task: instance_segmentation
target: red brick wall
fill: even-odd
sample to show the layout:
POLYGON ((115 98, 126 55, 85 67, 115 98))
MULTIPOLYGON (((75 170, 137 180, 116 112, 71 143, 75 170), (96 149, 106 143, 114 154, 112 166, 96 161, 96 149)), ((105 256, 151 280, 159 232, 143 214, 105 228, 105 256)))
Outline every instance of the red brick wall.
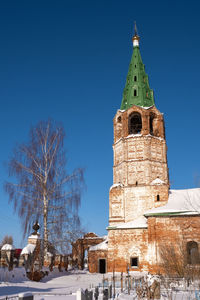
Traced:
POLYGON ((100 237, 93 233, 87 233, 89 234, 85 234, 83 238, 78 239, 76 242, 72 243, 72 257, 73 263, 74 265, 78 265, 79 268, 82 269, 84 268, 84 258, 85 250, 89 250, 89 247, 92 246, 96 245, 104 241, 104 238, 100 237))
POLYGON ((168 200, 168 192, 169 186, 162 184, 164 185, 159 185, 139 186, 135 187, 130 186, 125 188, 120 186, 113 187, 110 191, 109 202, 109 225, 114 225, 117 223, 124 223, 131 221, 136 218, 142 216, 144 212, 152 208, 165 205, 168 200), (160 198, 160 201, 157 201, 157 194, 160 198))
POLYGON ((118 223, 128 222, 143 215, 145 211, 158 206, 164 205, 168 200, 169 180, 168 176, 167 155, 167 150, 165 138, 163 115, 154 106, 148 109, 136 106, 133 106, 125 111, 118 110, 116 115, 113 120, 114 126, 114 139, 113 152, 114 156, 113 177, 113 184, 121 184, 117 187, 115 186, 111 188, 109 198, 109 225, 112 226, 118 223), (129 118, 133 112, 137 112, 141 114, 142 122, 142 127, 141 134, 137 135, 129 135, 129 118), (153 125, 153 136, 150 132, 150 116, 154 114, 153 125), (151 183, 157 178, 164 182, 159 185, 151 183), (161 201, 155 201, 158 194, 161 201))
POLYGON ((148 217, 148 229, 133 229, 109 230, 107 271, 112 273, 113 269, 119 272, 125 272, 129 265, 130 270, 147 271, 154 273, 162 272, 160 265, 160 248, 164 245, 174 245, 175 248, 183 242, 184 249, 186 250, 186 246, 187 242, 193 241, 197 242, 200 251, 200 216, 177 216, 169 217, 148 217), (139 261, 139 268, 133 268, 130 267, 130 257, 138 257, 139 261))
POLYGON ((88 260, 89 272, 94 273, 98 273, 99 271, 99 259, 106 259, 106 267, 107 265, 107 250, 98 250, 96 251, 89 251, 88 254, 88 260))
POLYGON ((128 136, 128 122, 129 114, 130 116, 133 112, 137 112, 141 114, 142 118, 142 134, 146 135, 150 133, 149 122, 150 115, 152 112, 155 116, 155 118, 153 123, 154 129, 154 135, 163 138, 165 138, 165 131, 164 127, 163 116, 158 110, 155 106, 147 110, 137 106, 133 105, 132 107, 125 111, 122 111, 118 110, 116 115, 113 121, 114 125, 114 142, 116 142, 119 138, 128 136), (121 122, 117 121, 120 116, 121 118, 121 122))
POLYGON ((114 270, 118 272, 126 272, 128 265, 132 271, 138 270, 139 271, 147 270, 147 265, 146 258, 148 250, 147 248, 148 242, 147 229, 123 229, 119 230, 109 230, 108 241, 108 272, 112 272, 114 270), (130 267, 130 257, 139 257, 139 265, 138 269, 130 267))
POLYGON ((174 245, 174 247, 179 246, 183 241, 183 245, 186 251, 186 246, 187 242, 193 241, 197 242, 200 248, 200 216, 175 216, 173 217, 148 217, 148 239, 149 249, 151 249, 151 256, 149 257, 150 269, 151 273, 157 273, 159 268, 160 258, 160 248, 164 245, 174 245))

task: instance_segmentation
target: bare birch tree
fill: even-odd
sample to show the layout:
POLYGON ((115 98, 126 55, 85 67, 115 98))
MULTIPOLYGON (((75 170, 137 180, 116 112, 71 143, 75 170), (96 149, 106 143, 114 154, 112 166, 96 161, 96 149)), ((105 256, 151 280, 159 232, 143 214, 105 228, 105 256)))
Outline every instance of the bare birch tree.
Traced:
POLYGON ((63 127, 49 120, 45 122, 39 122, 36 126, 31 128, 28 142, 17 146, 13 151, 13 155, 8 164, 9 175, 14 176, 15 182, 5 182, 5 188, 8 193, 10 201, 14 202, 14 207, 21 219, 24 230, 24 235, 30 232, 33 223, 37 220, 40 224, 44 245, 44 252, 48 252, 48 242, 56 242, 59 247, 59 242, 64 241, 64 235, 74 230, 79 227, 80 222, 78 214, 78 209, 80 205, 81 194, 84 185, 83 172, 83 168, 75 169, 71 174, 67 174, 66 169, 66 154, 64 150, 63 144, 65 133, 63 127))
MULTIPOLYGON (((192 280, 196 279, 200 277, 199 257, 198 248, 197 250, 193 248, 193 252, 188 251, 187 246, 187 241, 182 240, 177 238, 174 242, 175 243, 167 244, 162 244, 159 248, 159 254, 161 259, 160 268, 160 272, 169 278, 177 277, 180 278, 185 278, 188 282, 192 280)), ((194 242, 190 242, 188 243, 192 243, 194 242)))
POLYGON ((5 235, 0 244, 0 249, 1 249, 3 245, 8 244, 13 245, 13 237, 8 235, 5 235))

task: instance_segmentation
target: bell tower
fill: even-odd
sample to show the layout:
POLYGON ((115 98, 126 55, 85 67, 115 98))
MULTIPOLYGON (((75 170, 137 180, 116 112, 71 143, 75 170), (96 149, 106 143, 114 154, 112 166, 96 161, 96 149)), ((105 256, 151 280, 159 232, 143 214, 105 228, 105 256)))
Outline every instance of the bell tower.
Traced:
POLYGON ((133 37, 133 51, 122 99, 121 107, 117 112, 113 120, 114 128, 114 139, 113 150, 114 154, 113 177, 113 184, 110 189, 109 202, 109 225, 108 229, 113 230, 111 229, 120 224, 129 222, 142 216, 146 210, 163 205, 168 201, 169 182, 167 160, 167 152, 163 114, 155 106, 153 89, 150 89, 148 77, 140 54, 139 43, 140 38, 135 24, 135 33, 133 37))

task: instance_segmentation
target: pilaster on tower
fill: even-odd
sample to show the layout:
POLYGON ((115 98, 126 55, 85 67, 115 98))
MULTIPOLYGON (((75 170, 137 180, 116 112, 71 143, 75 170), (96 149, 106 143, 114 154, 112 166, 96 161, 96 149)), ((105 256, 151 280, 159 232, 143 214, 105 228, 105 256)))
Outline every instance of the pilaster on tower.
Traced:
POLYGON ((155 107, 153 90, 150 89, 149 82, 140 53, 139 46, 139 37, 137 33, 137 29, 135 26, 135 33, 133 37, 133 52, 124 90, 121 107, 117 112, 113 120, 114 128, 114 139, 113 150, 114 154, 113 177, 113 185, 110 190, 109 211, 109 226, 113 227, 118 224, 129 222, 143 215, 145 211, 154 207, 164 205, 168 200, 169 181, 168 177, 167 152, 163 114, 155 107))

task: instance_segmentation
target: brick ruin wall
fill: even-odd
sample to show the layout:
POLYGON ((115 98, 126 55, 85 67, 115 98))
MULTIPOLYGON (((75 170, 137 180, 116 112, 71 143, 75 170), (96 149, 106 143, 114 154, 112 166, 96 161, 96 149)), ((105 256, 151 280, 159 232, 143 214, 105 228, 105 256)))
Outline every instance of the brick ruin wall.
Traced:
POLYGON ((86 233, 83 238, 79 238, 76 242, 72 243, 72 261, 74 266, 78 266, 79 269, 83 269, 84 267, 85 251, 88 251, 90 246, 94 246, 104 241, 104 237, 100 237, 93 233, 86 233))

